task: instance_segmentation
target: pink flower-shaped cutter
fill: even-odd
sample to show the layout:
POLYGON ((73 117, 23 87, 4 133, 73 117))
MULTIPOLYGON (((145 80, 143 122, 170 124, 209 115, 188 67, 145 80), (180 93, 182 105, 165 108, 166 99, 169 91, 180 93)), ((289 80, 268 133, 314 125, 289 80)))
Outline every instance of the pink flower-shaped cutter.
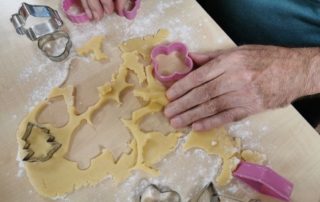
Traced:
POLYGON ((161 82, 166 85, 170 83, 174 82, 182 78, 192 71, 193 67, 193 62, 191 58, 190 58, 188 54, 189 54, 187 46, 185 44, 178 42, 174 42, 176 43, 172 43, 165 45, 159 45, 153 48, 151 53, 151 57, 152 63, 154 67, 154 73, 156 78, 161 82), (182 71, 176 71, 169 75, 162 75, 159 70, 159 64, 156 58, 157 58, 158 55, 168 55, 172 53, 177 52, 183 55, 184 57, 184 62, 186 66, 186 68, 182 71))
POLYGON ((293 190, 293 184, 284 178, 268 167, 250 163, 246 162, 241 162, 238 167, 234 172, 233 175, 250 186, 257 191, 264 194, 286 201, 290 201, 290 197, 293 190))
POLYGON ((90 19, 86 14, 84 11, 80 13, 76 14, 72 14, 69 9, 73 6, 75 6, 79 8, 82 8, 80 1, 81 0, 63 0, 62 5, 62 9, 70 21, 74 23, 81 23, 88 22, 90 19))
POLYGON ((124 8, 123 14, 127 19, 131 20, 135 18, 137 14, 138 10, 139 9, 141 4, 141 0, 131 0, 132 6, 131 8, 127 10, 125 9, 124 8))
MULTIPOLYGON (((70 21, 74 23, 82 23, 90 21, 90 19, 86 14, 84 11, 78 14, 73 14, 68 10, 73 6, 75 6, 79 8, 82 8, 80 1, 81 0, 63 0, 62 5, 62 9, 70 21)), ((123 16, 130 20, 134 19, 136 16, 141 4, 141 0, 131 0, 132 5, 130 9, 126 10, 127 9, 124 9, 123 14, 123 16)))

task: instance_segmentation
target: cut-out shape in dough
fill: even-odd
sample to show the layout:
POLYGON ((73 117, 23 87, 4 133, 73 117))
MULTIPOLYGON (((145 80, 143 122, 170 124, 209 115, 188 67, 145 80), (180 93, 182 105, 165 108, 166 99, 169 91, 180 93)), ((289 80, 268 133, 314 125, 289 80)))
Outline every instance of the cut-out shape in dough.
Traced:
POLYGON ((84 45, 80 48, 77 49, 77 53, 81 56, 83 56, 87 55, 91 53, 93 54, 93 58, 98 61, 104 60, 108 58, 106 54, 102 52, 102 48, 103 42, 105 38, 105 36, 101 36, 103 35, 99 36, 96 36, 92 38, 84 45))
POLYGON ((45 123, 51 124, 55 127, 60 128, 58 127, 62 127, 67 124, 67 123, 69 119, 67 111, 67 107, 65 101, 64 103, 63 97, 58 97, 58 98, 50 100, 48 103, 48 105, 40 112, 38 117, 37 118, 37 122, 40 124, 47 124, 45 123))
MULTIPOLYGON (((31 183, 40 194, 47 197, 54 197, 64 195, 80 188, 87 186, 93 186, 103 180, 106 176, 111 175, 114 182, 117 183, 121 182, 130 176, 132 171, 138 169, 155 176, 160 173, 155 168, 155 164, 176 148, 178 140, 183 135, 178 132, 172 132, 168 134, 164 134, 157 131, 144 132, 139 126, 145 117, 161 111, 168 102, 165 93, 166 89, 161 83, 154 78, 152 74, 153 68, 151 65, 144 66, 145 80, 141 69, 141 64, 150 64, 150 52, 153 46, 163 42, 168 34, 167 30, 160 30, 156 35, 133 39, 129 40, 120 46, 122 52, 123 64, 120 65, 118 72, 114 73, 111 80, 98 88, 99 96, 99 100, 82 114, 77 114, 74 94, 75 90, 73 86, 69 86, 61 88, 54 88, 49 95, 48 99, 39 103, 24 119, 19 126, 17 133, 17 139, 19 146, 19 156, 24 158, 24 148, 25 142, 22 138, 26 127, 29 122, 36 123, 36 118, 48 103, 50 99, 62 96, 66 104, 69 117, 69 121, 65 126, 58 128, 50 124, 41 124, 40 126, 48 129, 54 136, 55 140, 61 144, 61 148, 48 161, 35 163, 25 162, 25 169, 31 183), (108 150, 103 148, 100 155, 91 160, 90 165, 87 169, 83 170, 78 168, 78 164, 65 158, 70 148, 74 133, 81 125, 84 122, 88 123, 90 127, 95 128, 93 117, 102 107, 111 103, 119 104, 115 107, 121 107, 124 91, 133 89, 133 95, 144 100, 144 104, 140 108, 133 111, 129 118, 121 119, 123 124, 128 130, 132 136, 127 146, 127 150, 122 153, 119 158, 114 158, 113 154, 108 150), (130 71, 137 76, 139 81, 144 83, 135 85, 127 81, 127 77, 130 71), (137 58, 132 55, 142 55, 143 61, 137 62, 137 58), (131 66, 128 61, 133 61, 131 66)), ((211 154, 219 155, 223 160, 223 165, 220 174, 217 178, 217 182, 222 185, 228 183, 231 178, 231 173, 237 164, 239 160, 236 156, 240 156, 240 140, 232 138, 224 129, 216 129, 203 133, 192 132, 189 137, 185 145, 185 149, 200 148, 211 154), (211 145, 214 140, 216 145, 211 145)))
MULTIPOLYGON (((114 181, 118 183, 126 179, 130 175, 132 170, 139 169, 150 174, 155 175, 159 172, 153 168, 153 165, 158 162, 166 155, 175 149, 181 133, 175 132, 168 134, 164 134, 155 131, 146 133, 140 130, 139 124, 144 117, 163 109, 164 105, 168 102, 165 96, 165 88, 157 81, 152 77, 152 67, 148 66, 144 71, 141 71, 142 64, 147 63, 147 61, 138 62, 137 54, 141 55, 144 54, 149 55, 148 51, 156 44, 161 43, 165 37, 150 36, 141 41, 143 48, 141 46, 131 47, 132 51, 123 51, 122 56, 124 62, 120 66, 118 72, 114 73, 111 80, 102 86, 98 87, 99 99, 94 105, 89 107, 84 113, 78 115, 75 107, 74 86, 69 86, 62 88, 54 88, 47 99, 63 96, 69 116, 69 121, 63 128, 57 128, 49 124, 43 125, 54 132, 56 140, 62 144, 61 149, 49 160, 40 164, 34 164, 28 163, 25 165, 26 171, 32 184, 41 195, 51 197, 60 196, 82 187, 95 185, 108 175, 112 176, 114 181), (70 146, 74 132, 83 122, 87 122, 91 127, 95 127, 92 118, 95 113, 111 101, 118 103, 117 107, 121 107, 123 91, 135 86, 127 81, 127 77, 130 70, 137 76, 140 81, 147 80, 147 83, 138 87, 137 94, 145 100, 145 106, 157 105, 156 109, 151 108, 147 111, 136 109, 131 116, 131 120, 123 120, 124 126, 128 128, 132 136, 127 150, 123 152, 119 158, 115 159, 110 151, 103 149, 100 155, 91 160, 90 167, 84 170, 80 170, 76 162, 70 161, 65 158, 70 146), (152 155, 148 154, 146 149, 149 149, 152 155), (147 95, 151 92, 156 92, 156 94, 147 95), (142 74, 146 72, 145 78, 142 74), (132 61, 131 66, 128 61, 132 61)), ((23 129, 29 121, 35 122, 37 115, 46 105, 49 100, 45 100, 35 107, 33 111, 27 115, 20 125, 17 133, 18 141, 20 148, 23 143, 21 139, 23 129)), ((168 31, 159 31, 160 36, 168 31)), ((129 39, 128 44, 132 44, 129 39)))

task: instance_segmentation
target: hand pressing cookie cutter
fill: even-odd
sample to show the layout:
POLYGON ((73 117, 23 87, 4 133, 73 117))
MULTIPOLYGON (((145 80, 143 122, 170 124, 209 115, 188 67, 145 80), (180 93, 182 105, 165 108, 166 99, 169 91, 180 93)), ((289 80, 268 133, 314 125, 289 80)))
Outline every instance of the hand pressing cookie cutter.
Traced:
POLYGON ((41 51, 50 59, 53 61, 58 62, 63 60, 68 57, 72 44, 72 43, 69 36, 66 32, 59 31, 51 34, 46 35, 42 37, 38 40, 38 46, 41 51), (59 54, 55 54, 53 49, 57 47, 54 46, 50 43, 55 42, 57 46, 58 45, 57 41, 60 39, 65 39, 66 41, 64 47, 64 48, 59 54))
MULTIPOLYGON (((90 21, 90 19, 85 12, 82 7, 79 1, 80 0, 63 0, 62 5, 62 9, 66 15, 69 20, 74 23, 84 23, 90 21), (77 9, 81 11, 78 13, 73 13, 70 11, 71 7, 74 7, 79 8, 77 9)), ((130 0, 130 4, 131 4, 128 9, 124 9, 123 12, 123 16, 130 20, 134 19, 136 16, 141 4, 141 0, 130 0)))
POLYGON ((147 186, 143 193, 141 194, 140 198, 140 202, 157 201, 161 202, 160 201, 180 202, 181 200, 180 195, 176 192, 166 187, 160 188, 157 186, 152 184, 152 185, 147 186))
POLYGON ((276 198, 282 200, 286 201, 290 201, 290 197, 293 190, 293 184, 284 178, 268 167, 250 163, 246 162, 241 162, 238 166, 238 168, 234 171, 233 175, 250 186, 254 189, 259 192, 276 198))
POLYGON ((182 78, 192 71, 193 67, 193 62, 191 58, 189 57, 188 52, 189 54, 188 49, 186 45, 182 43, 178 42, 174 42, 176 43, 172 43, 165 45, 159 45, 153 48, 151 52, 151 60, 154 67, 154 73, 156 78, 165 85, 167 85, 176 81, 182 78), (185 70, 181 71, 176 71, 169 75, 162 75, 160 72, 159 68, 159 64, 157 60, 157 56, 162 55, 168 55, 173 52, 177 52, 182 54, 184 57, 184 62, 186 66, 185 70))
POLYGON ((58 30, 63 24, 63 22, 60 17, 57 11, 47 6, 37 5, 31 5, 26 3, 22 3, 22 5, 19 10, 18 13, 12 15, 12 16, 10 20, 14 26, 16 30, 16 31, 19 35, 23 35, 26 34, 29 39, 33 41, 38 39, 43 36, 54 32, 58 30), (40 24, 34 25, 28 28, 24 27, 29 16, 38 17, 50 17, 49 21, 40 24))
POLYGON ((27 151, 27 155, 22 159, 23 161, 34 162, 44 162, 52 158, 53 154, 61 147, 61 144, 57 142, 55 142, 55 137, 51 134, 49 129, 35 125, 35 124, 29 122, 27 125, 26 131, 22 137, 22 140, 25 141, 25 145, 24 145, 23 149, 27 151), (30 148, 31 145, 28 141, 28 139, 32 133, 32 130, 35 128, 39 128, 43 133, 43 134, 47 136, 47 141, 51 146, 52 147, 45 156, 38 157, 34 157, 35 152, 30 148))
POLYGON ((66 15, 69 20, 74 23, 82 23, 90 21, 90 19, 86 14, 81 5, 80 0, 63 0, 62 5, 62 9, 66 15), (79 9, 81 11, 78 13, 73 13, 70 11, 71 7, 75 7, 79 9))

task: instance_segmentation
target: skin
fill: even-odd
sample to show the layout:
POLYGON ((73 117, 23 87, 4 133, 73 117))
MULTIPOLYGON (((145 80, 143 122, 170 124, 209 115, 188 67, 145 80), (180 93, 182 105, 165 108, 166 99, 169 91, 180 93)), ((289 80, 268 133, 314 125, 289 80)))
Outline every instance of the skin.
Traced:
POLYGON ((198 68, 182 79, 173 84, 167 91, 167 96, 170 102, 165 109, 165 114, 170 120, 171 125, 176 128, 181 128, 191 125, 194 130, 202 131, 223 125, 227 123, 239 120, 253 114, 270 109, 286 106, 299 97, 306 95, 315 94, 320 92, 320 48, 288 48, 272 46, 265 46, 249 45, 227 50, 222 50, 203 54, 193 53, 191 56, 198 68))
POLYGON ((90 19, 99 20, 103 17, 104 13, 109 14, 113 13, 115 11, 118 15, 123 16, 123 11, 125 7, 128 2, 127 0, 81 0, 82 5, 87 15, 90 19))

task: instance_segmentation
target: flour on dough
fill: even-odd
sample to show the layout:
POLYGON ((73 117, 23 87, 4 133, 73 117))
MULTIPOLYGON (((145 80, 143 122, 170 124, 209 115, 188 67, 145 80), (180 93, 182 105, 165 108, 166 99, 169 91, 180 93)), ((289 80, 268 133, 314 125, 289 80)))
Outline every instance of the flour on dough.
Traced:
POLYGON ((107 56, 102 50, 103 40, 104 42, 105 38, 104 36, 96 36, 92 38, 86 43, 86 44, 76 50, 79 55, 81 56, 85 56, 91 53, 92 53, 93 58, 98 61, 104 60, 108 58, 107 56))
MULTIPOLYGON (((24 142, 21 138, 29 122, 38 124, 36 118, 41 111, 48 105, 49 100, 56 97, 63 96, 69 116, 69 122, 64 126, 59 129, 49 124, 40 125, 50 130, 56 141, 62 145, 60 149, 47 161, 39 163, 26 162, 25 167, 30 181, 37 191, 42 195, 48 197, 60 196, 85 186, 92 186, 103 180, 106 176, 111 175, 117 184, 130 176, 132 170, 139 169, 144 171, 152 175, 157 175, 158 171, 152 167, 165 156, 175 149, 179 138, 182 134, 178 132, 163 134, 157 131, 149 132, 143 132, 140 128, 140 122, 147 116, 155 112, 160 112, 168 101, 165 96, 165 89, 162 84, 153 78, 151 66, 144 67, 143 63, 139 62, 140 55, 147 55, 153 46, 163 42, 165 38, 163 33, 169 33, 164 30, 160 30, 156 35, 146 37, 140 40, 136 39, 130 40, 124 43, 121 47, 126 47, 126 44, 131 44, 130 49, 122 48, 122 56, 123 62, 120 66, 119 70, 113 75, 111 81, 106 83, 98 88, 99 95, 99 99, 96 104, 88 108, 88 110, 79 116, 75 107, 74 86, 69 86, 62 88, 54 88, 50 94, 47 100, 43 101, 38 105, 25 118, 20 125, 17 134, 21 157, 25 154, 23 147, 24 142), (110 151, 103 150, 101 154, 95 158, 91 160, 91 166, 85 170, 81 170, 77 167, 77 163, 67 160, 64 156, 68 153, 74 131, 79 127, 83 121, 92 125, 91 116, 106 104, 110 102, 117 102, 121 108, 121 93, 125 90, 135 86, 128 82, 127 78, 129 71, 133 71, 141 84, 147 81, 146 83, 137 87, 136 97, 140 97, 146 101, 146 105, 132 113, 132 118, 128 120, 121 120, 131 133, 133 137, 127 146, 132 150, 128 153, 123 153, 117 161, 113 157, 110 151), (157 94, 148 94, 153 91, 157 94)), ((96 37, 87 43, 82 49, 78 50, 80 54, 84 54, 90 51, 94 52, 96 59, 100 59, 104 57, 100 49, 103 37, 96 37)), ((32 149, 37 150, 36 144, 32 149)))
MULTIPOLYGON (((98 88, 99 100, 85 112, 79 115, 75 106, 74 87, 54 88, 50 94, 47 100, 40 102, 24 119, 19 126, 17 133, 17 139, 19 146, 19 154, 22 160, 25 154, 24 146, 25 142, 22 138, 28 123, 33 123, 50 130, 50 133, 61 146, 51 158, 44 162, 25 162, 25 168, 30 182, 39 193, 46 197, 52 197, 61 196, 83 187, 95 185, 110 175, 116 183, 122 182, 130 176, 132 171, 138 169, 152 175, 160 174, 153 166, 162 160, 166 155, 175 150, 179 139, 183 134, 179 132, 173 132, 166 134, 157 131, 145 132, 139 127, 144 118, 157 112, 161 112, 168 101, 165 94, 166 88, 152 76, 153 68, 150 64, 150 50, 156 45, 164 42, 169 33, 167 30, 159 30, 158 34, 129 40, 120 45, 121 55, 123 61, 117 72, 113 74, 112 79, 98 88), (133 138, 128 142, 129 152, 122 154, 116 161, 109 150, 103 149, 100 155, 91 160, 90 167, 84 170, 78 168, 77 163, 66 159, 64 155, 68 153, 75 130, 80 127, 83 122, 93 125, 92 120, 93 114, 109 103, 116 102, 121 108, 121 93, 126 89, 133 90, 133 95, 143 100, 145 104, 141 108, 134 111, 129 119, 119 119, 130 132, 133 138), (50 124, 37 124, 37 117, 48 104, 51 99, 62 96, 67 106, 69 121, 65 126, 58 128, 50 124), (130 70, 138 77, 139 84, 135 85, 126 81, 130 70)), ((218 155, 223 159, 222 171, 216 180, 221 185, 227 184, 231 180, 232 172, 238 163, 241 150, 240 140, 232 138, 223 128, 202 133, 191 132, 185 145, 185 149, 200 148, 204 150, 209 154, 218 155)), ((80 50, 79 54, 85 54, 93 50, 97 61, 106 57, 100 50, 103 37, 99 37, 91 40, 80 50)), ((38 150, 35 142, 31 149, 38 150)), ((248 156, 245 152, 242 157, 248 156)))

